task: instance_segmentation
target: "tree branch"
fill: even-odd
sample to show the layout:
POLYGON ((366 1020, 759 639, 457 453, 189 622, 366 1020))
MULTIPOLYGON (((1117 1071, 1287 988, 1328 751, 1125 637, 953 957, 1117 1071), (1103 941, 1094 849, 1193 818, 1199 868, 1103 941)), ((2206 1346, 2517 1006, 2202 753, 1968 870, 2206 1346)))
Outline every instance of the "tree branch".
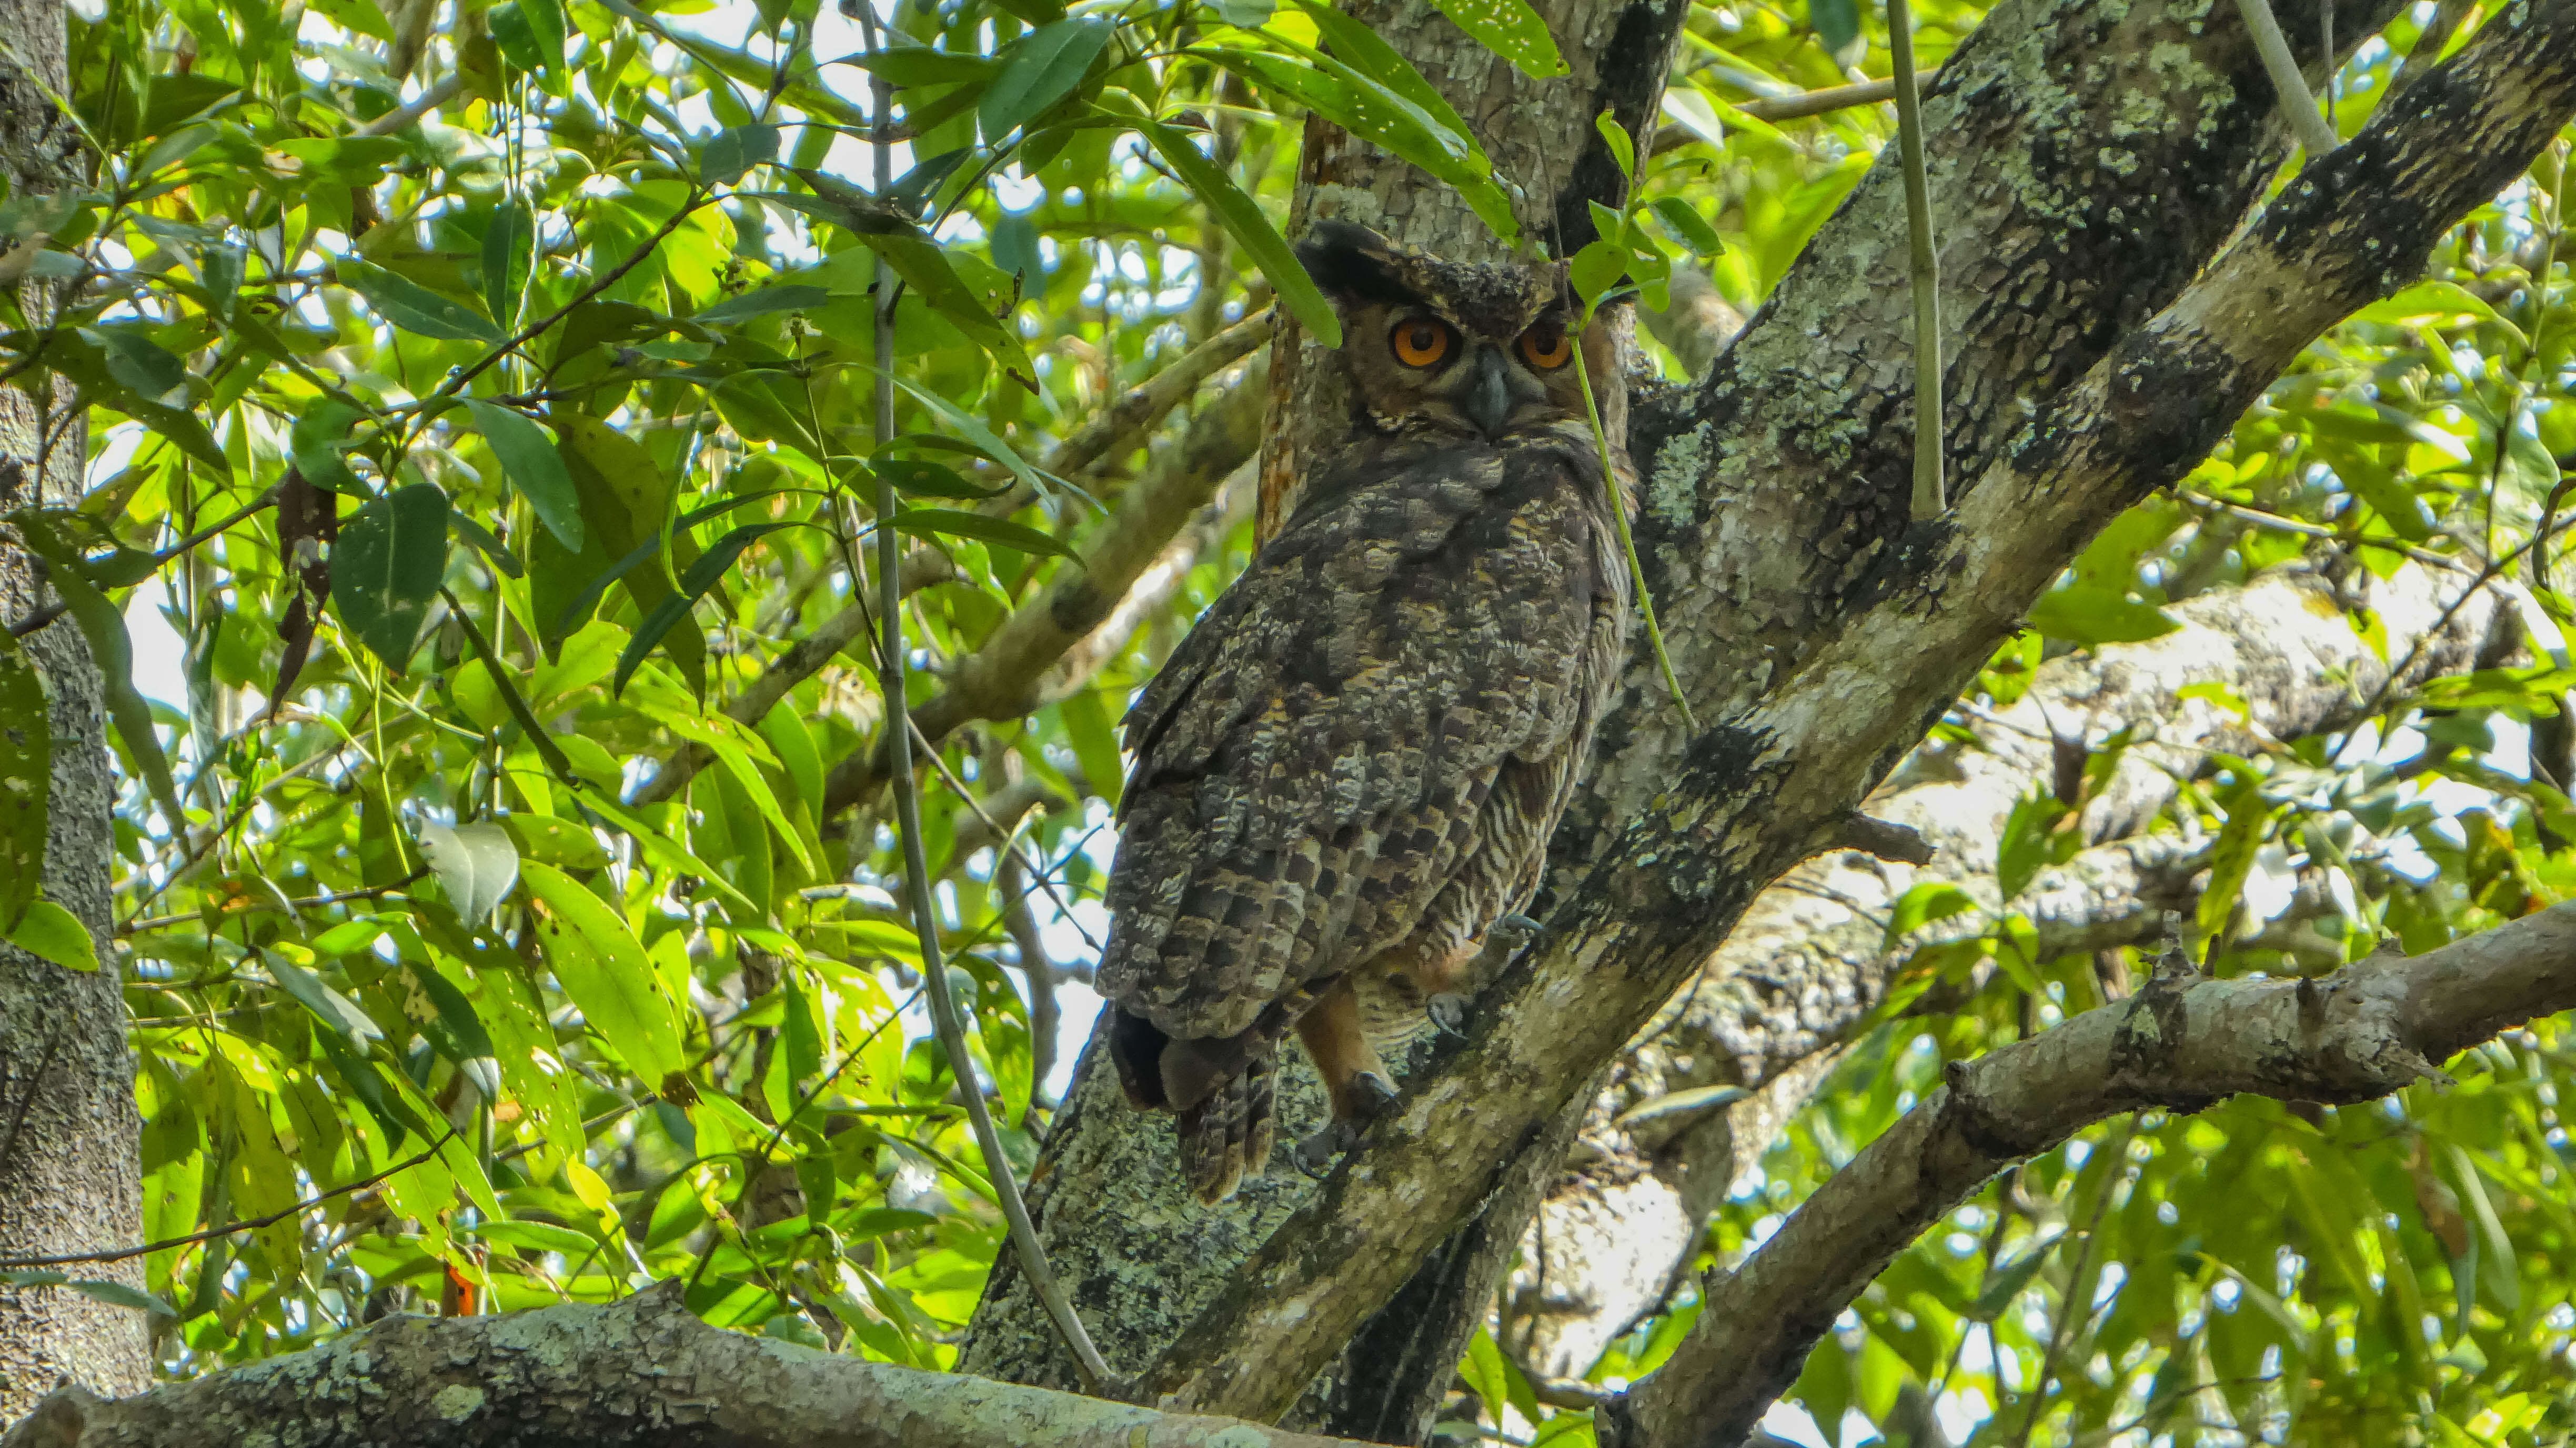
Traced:
POLYGON ((1182 1416, 1044 1390, 866 1361, 707 1326, 688 1313, 678 1281, 669 1279, 619 1304, 559 1306, 499 1316, 390 1318, 290 1360, 168 1385, 106 1402, 73 1385, 59 1389, 0 1439, 0 1448, 233 1448, 274 1441, 285 1424, 301 1448, 550 1448, 573 1441, 595 1448, 801 1448, 828 1443, 840 1448, 1369 1448, 1357 1442, 1281 1431, 1228 1419, 1182 1416))
MULTIPOLYGON (((2127 505, 2188 469, 2307 342, 2354 308, 2411 277, 2439 230, 2496 194, 2576 108, 2576 0, 2532 4, 2390 98, 2360 136, 2314 166, 2159 316, 2121 341, 2075 385, 2002 436, 1970 435, 1966 445, 1994 449, 1943 527, 1908 531, 1882 564, 1854 563, 1834 586, 1787 599, 1736 592, 1745 549, 1777 551, 1770 479, 1748 492, 1712 475, 1740 545, 1715 559, 1693 551, 1664 596, 1706 604, 1689 652, 1715 725, 1695 740, 1674 737, 1642 665, 1604 744, 1627 744, 1589 808, 1628 806, 1591 837, 1593 860, 1561 893, 1550 934, 1486 993, 1468 1039, 1437 1054, 1400 1113, 1377 1123, 1365 1147, 1268 1239, 1146 1376, 1178 1406, 1269 1416, 1282 1410, 1431 1246, 1474 1212, 1508 1163, 1722 941, 1754 894, 1858 797, 1956 694, 2082 543, 2127 505), (1754 609, 1804 612, 1804 628, 1790 635, 1729 627, 1754 609), (1756 656, 1741 668, 1711 672, 1736 649, 1756 656), (1803 640, 1763 660, 1764 640, 1803 640), (2474 155, 2459 152, 2462 134, 2483 138, 2474 155)), ((1902 515, 1902 455, 1882 489, 1892 513, 1902 515)), ((1672 504, 1660 475, 1645 491, 1649 515, 1672 504)), ((1800 497, 1797 528, 1817 528, 1815 498, 1800 497)))
POLYGON ((2422 1080, 2447 1081, 2434 1063, 2530 1018, 2576 1007, 2576 902, 2567 902, 2414 958, 2382 952, 2320 979, 2206 979, 2183 971, 2161 975, 2130 1000, 2084 1013, 2041 1035, 1952 1066, 1947 1083, 1829 1180, 1737 1272, 1711 1283, 1700 1319, 1672 1357, 1600 1420, 1604 1448, 1734 1448, 1797 1375, 1810 1347, 1895 1254, 2004 1167, 2049 1149, 2092 1121, 2143 1107, 2196 1112, 2238 1093, 2342 1105, 2366 1102, 2422 1080))

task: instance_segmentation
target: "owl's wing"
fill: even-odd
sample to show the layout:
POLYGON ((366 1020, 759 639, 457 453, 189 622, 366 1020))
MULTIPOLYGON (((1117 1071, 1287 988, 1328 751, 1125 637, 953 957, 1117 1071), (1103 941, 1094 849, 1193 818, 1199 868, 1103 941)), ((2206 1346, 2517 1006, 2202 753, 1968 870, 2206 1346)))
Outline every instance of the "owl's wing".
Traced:
POLYGON ((1474 818, 1506 759, 1536 760, 1570 747, 1584 701, 1583 660, 1601 580, 1586 490, 1600 483, 1566 453, 1536 448, 1480 456, 1453 454, 1330 481, 1201 621, 1130 713, 1126 730, 1138 758, 1122 807, 1122 846, 1107 896, 1113 922, 1100 973, 1102 991, 1173 1038, 1229 1037, 1250 1028, 1271 1001, 1402 940, 1471 846, 1474 818))

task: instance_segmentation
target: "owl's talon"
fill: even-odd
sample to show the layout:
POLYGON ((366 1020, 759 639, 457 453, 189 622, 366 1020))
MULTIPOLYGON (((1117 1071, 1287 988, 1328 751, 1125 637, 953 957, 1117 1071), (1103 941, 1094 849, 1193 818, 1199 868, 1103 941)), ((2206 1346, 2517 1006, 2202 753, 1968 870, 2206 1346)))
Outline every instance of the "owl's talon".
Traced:
POLYGON ((1303 1140, 1291 1152, 1292 1159, 1301 1171, 1314 1178, 1320 1178, 1328 1174, 1335 1160, 1357 1144, 1358 1133, 1348 1121, 1336 1120, 1303 1140))
POLYGON ((1514 913, 1501 916, 1488 929, 1489 936, 1498 937, 1511 950, 1518 950, 1530 944, 1543 930, 1541 923, 1525 914, 1514 913))
POLYGON ((1462 1038, 1467 1034, 1463 1028, 1470 1007, 1467 996, 1455 993, 1442 993, 1430 997, 1426 1004, 1426 1013, 1441 1033, 1462 1038))
POLYGON ((1361 1072, 1352 1078, 1350 1090, 1352 1114, 1360 1120, 1372 1120, 1395 1113, 1399 1105, 1398 1093, 1391 1082, 1374 1072, 1361 1072))

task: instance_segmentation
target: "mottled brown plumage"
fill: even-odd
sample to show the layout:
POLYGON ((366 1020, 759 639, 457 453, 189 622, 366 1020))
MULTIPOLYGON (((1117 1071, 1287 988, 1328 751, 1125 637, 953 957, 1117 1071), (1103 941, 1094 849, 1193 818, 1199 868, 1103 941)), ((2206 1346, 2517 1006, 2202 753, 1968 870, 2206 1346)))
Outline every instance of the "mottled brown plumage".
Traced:
POLYGON ((1184 1173, 1203 1200, 1221 1200, 1272 1148, 1273 1056, 1295 1028, 1332 1092, 1335 1125, 1300 1154, 1318 1162, 1394 1101, 1380 1049, 1413 1039, 1433 1008, 1454 1019, 1460 977, 1492 926, 1525 903, 1626 649, 1628 582, 1575 367, 1591 367, 1596 390, 1616 387, 1605 328, 1574 340, 1561 267, 1463 266, 1396 246, 1362 227, 1325 223, 1299 249, 1343 317, 1349 432, 1316 452, 1291 518, 1176 651, 1125 721, 1136 764, 1122 804, 1122 843, 1107 898, 1113 921, 1098 980, 1115 1009, 1110 1045, 1131 1101, 1178 1112, 1184 1173))

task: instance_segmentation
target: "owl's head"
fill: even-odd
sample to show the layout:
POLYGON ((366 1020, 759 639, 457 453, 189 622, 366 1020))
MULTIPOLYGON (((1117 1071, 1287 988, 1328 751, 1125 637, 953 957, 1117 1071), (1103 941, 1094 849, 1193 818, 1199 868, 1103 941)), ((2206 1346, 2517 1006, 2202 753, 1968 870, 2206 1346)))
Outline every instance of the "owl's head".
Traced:
POLYGON ((1300 260, 1339 312, 1345 332, 1340 354, 1355 398, 1381 432, 1493 442, 1586 418, 1577 366, 1590 366, 1597 393, 1609 379, 1615 347, 1599 319, 1578 339, 1573 329, 1581 314, 1560 265, 1470 264, 1447 261, 1350 222, 1318 222, 1296 248, 1300 260))

